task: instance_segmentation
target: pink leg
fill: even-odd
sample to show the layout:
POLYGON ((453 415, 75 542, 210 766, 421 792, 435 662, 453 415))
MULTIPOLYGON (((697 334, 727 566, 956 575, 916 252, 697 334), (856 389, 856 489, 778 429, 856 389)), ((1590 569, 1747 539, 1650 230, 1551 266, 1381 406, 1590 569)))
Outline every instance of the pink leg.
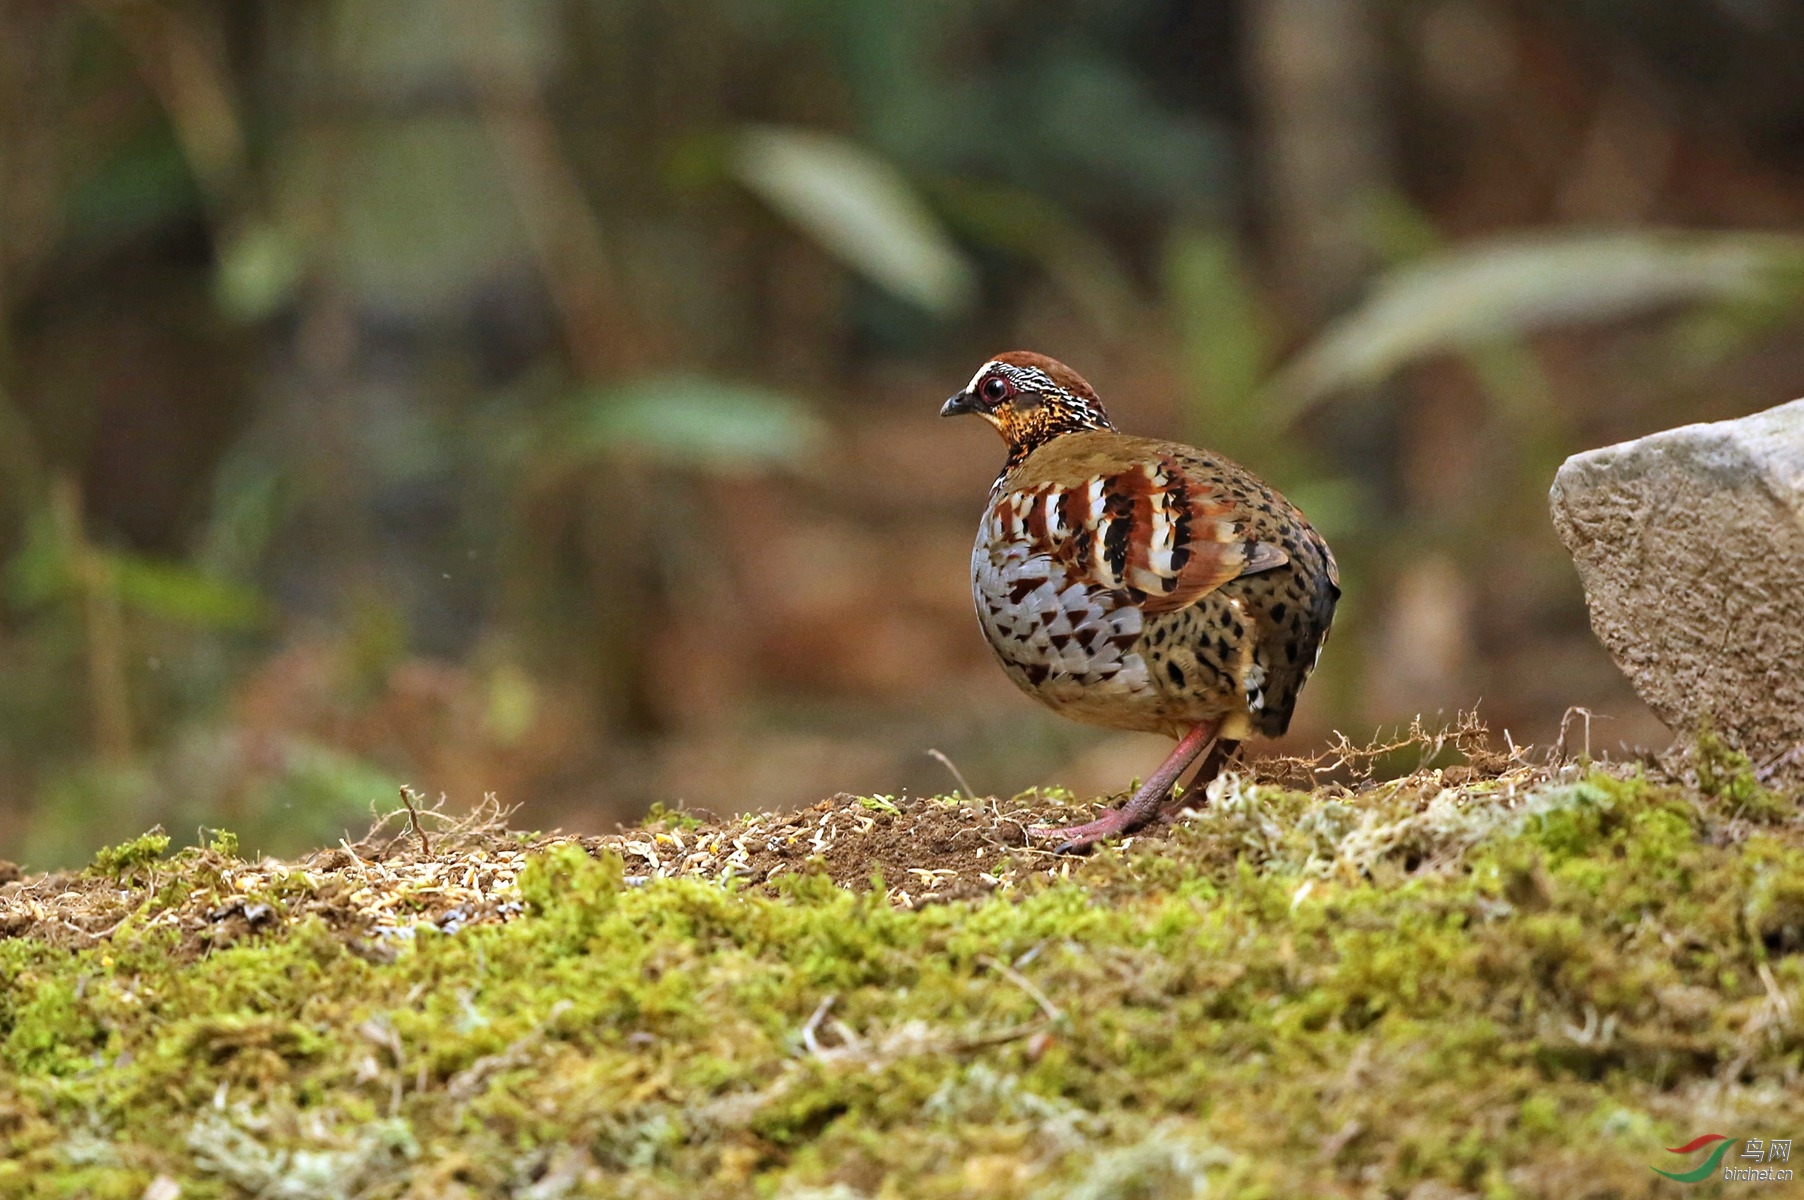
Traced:
POLYGON ((1087 849, 1102 840, 1138 829, 1154 818, 1178 779, 1191 764, 1214 744, 1216 722, 1201 722, 1182 738, 1168 757, 1132 798, 1100 819, 1077 826, 1061 828, 1038 826, 1029 830, 1031 837, 1047 839, 1058 838, 1062 841, 1055 849, 1055 853, 1069 853, 1087 849))

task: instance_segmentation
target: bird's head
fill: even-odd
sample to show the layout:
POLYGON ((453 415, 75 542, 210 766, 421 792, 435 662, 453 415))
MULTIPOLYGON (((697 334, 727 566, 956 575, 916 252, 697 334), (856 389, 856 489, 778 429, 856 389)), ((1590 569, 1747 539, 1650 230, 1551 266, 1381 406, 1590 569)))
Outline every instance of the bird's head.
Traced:
POLYGON ((1046 356, 1027 351, 1012 351, 995 356, 978 370, 965 389, 947 400, 941 410, 942 417, 976 413, 995 427, 1007 445, 1010 466, 1035 449, 1062 434, 1115 428, 1092 387, 1072 369, 1046 356))

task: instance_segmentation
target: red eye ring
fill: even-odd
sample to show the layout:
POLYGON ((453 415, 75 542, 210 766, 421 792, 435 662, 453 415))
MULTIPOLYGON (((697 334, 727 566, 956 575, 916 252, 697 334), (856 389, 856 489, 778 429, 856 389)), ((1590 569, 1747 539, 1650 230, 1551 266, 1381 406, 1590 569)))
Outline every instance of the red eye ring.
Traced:
POLYGON ((1006 381, 999 376, 991 376, 985 380, 980 389, 983 398, 991 402, 999 402, 1008 396, 1010 389, 1006 381))

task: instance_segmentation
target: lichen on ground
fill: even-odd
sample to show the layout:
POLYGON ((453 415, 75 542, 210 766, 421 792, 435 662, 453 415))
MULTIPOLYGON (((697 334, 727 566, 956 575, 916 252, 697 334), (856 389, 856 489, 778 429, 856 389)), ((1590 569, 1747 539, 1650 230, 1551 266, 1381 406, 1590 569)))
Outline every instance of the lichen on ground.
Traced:
POLYGON ((0 1196, 277 1196, 1083 1196, 1654 1196, 1672 1187, 1649 1169, 1678 1161, 1664 1150, 1706 1132, 1772 1139, 1803 1132, 1804 822, 1732 755, 1706 744, 1690 783, 1619 768, 1469 752, 1464 766, 1330 785, 1292 764, 1221 779, 1174 825, 1081 861, 1022 848, 1025 825, 1080 815, 1063 796, 1007 801, 840 796, 797 814, 704 822, 674 814, 606 839, 511 834, 491 818, 419 833, 397 822, 297 863, 241 860, 229 837, 170 855, 154 836, 103 852, 88 871, 0 883, 0 1196))

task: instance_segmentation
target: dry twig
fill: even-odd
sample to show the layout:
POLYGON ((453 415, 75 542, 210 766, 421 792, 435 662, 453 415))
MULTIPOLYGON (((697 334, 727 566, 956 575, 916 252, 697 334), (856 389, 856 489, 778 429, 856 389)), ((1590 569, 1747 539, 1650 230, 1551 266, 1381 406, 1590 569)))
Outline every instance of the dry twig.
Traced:
POLYGON ((427 836, 419 820, 419 814, 414 806, 412 789, 408 785, 402 784, 399 789, 401 800, 408 814, 410 828, 418 836, 424 855, 430 857, 431 851, 427 836))

